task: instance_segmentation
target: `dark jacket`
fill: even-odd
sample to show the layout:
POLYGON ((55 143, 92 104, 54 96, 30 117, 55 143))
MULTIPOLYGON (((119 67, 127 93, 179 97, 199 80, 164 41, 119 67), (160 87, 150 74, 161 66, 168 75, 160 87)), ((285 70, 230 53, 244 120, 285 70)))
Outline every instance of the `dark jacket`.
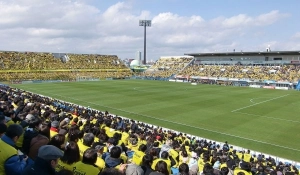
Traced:
POLYGON ((55 175, 55 169, 51 166, 50 162, 47 161, 38 157, 37 157, 33 165, 28 166, 24 171, 22 174, 23 175, 55 175))
POLYGON ((30 148, 31 140, 39 134, 39 133, 36 129, 32 128, 26 128, 25 132, 24 133, 24 141, 23 139, 22 149, 24 154, 28 155, 30 148))
POLYGON ((148 175, 152 172, 154 172, 154 170, 152 170, 151 166, 147 166, 143 165, 141 167, 144 171, 144 175, 148 175))
POLYGON ((119 158, 113 158, 109 156, 111 155, 108 155, 105 159, 105 166, 108 168, 112 168, 117 166, 121 164, 122 162, 123 164, 123 160, 119 158))

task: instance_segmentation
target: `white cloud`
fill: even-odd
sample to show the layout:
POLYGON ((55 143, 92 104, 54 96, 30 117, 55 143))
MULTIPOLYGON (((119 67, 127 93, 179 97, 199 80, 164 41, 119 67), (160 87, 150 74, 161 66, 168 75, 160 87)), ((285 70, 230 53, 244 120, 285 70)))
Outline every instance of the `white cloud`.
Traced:
MULTIPOLYGON (((6 50, 64 52, 87 53, 115 54, 123 58, 130 57, 134 58, 135 52, 143 49, 143 28, 138 25, 139 19, 152 19, 152 26, 147 29, 147 54, 149 59, 156 59, 164 55, 179 55, 190 52, 208 52, 216 50, 221 51, 231 50, 238 47, 246 47, 248 44, 246 40, 251 40, 252 35, 257 35, 263 27, 272 25, 290 15, 276 11, 272 11, 256 16, 250 16, 246 14, 239 14, 229 17, 220 16, 213 19, 205 19, 199 15, 183 16, 170 12, 162 12, 158 14, 153 14, 149 11, 142 11, 136 14, 131 3, 121 2, 117 3, 102 11, 95 6, 87 4, 88 1, 56 0, 43 1, 37 0, 5 0, 0 3, 0 43, 1 50, 6 50)), ((271 39, 263 40, 258 44, 263 45, 271 39)), ((294 37, 299 38, 300 34, 298 32, 294 37)))
POLYGON ((244 28, 254 26, 265 26, 270 25, 276 22, 281 19, 285 18, 289 16, 289 14, 281 13, 277 10, 273 10, 273 11, 254 17, 249 16, 245 14, 241 14, 228 18, 224 18, 222 23, 223 27, 227 28, 225 27, 232 28, 230 27, 244 28))
POLYGON ((294 39, 300 39, 300 32, 298 32, 292 36, 294 39))
POLYGON ((278 21, 279 20, 290 16, 289 14, 285 13, 281 13, 277 10, 274 10, 268 13, 259 15, 259 16, 254 19, 254 24, 257 25, 270 25, 278 21))

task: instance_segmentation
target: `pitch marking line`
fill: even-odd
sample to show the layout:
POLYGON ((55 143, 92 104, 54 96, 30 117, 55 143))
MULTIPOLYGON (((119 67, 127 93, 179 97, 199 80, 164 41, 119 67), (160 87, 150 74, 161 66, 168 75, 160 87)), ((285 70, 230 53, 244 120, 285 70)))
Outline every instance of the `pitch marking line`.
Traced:
POLYGON ((274 100, 288 96, 290 94, 288 94, 281 96, 277 97, 267 100, 257 103, 250 105, 240 108, 236 109, 230 112, 234 112, 239 111, 243 109, 249 108, 250 107, 255 106, 259 104, 260 104, 274 100))
POLYGON ((271 119, 284 121, 289 122, 296 123, 294 122, 299 123, 300 123, 300 121, 294 120, 285 119, 273 117, 264 116, 260 115, 253 114, 240 112, 234 112, 237 113, 247 115, 260 117, 264 118, 268 118, 271 119))
POLYGON ((252 103, 255 103, 253 100, 258 98, 252 98, 254 99, 250 99, 251 104, 252 103))
MULTIPOLYGON (((74 98, 70 97, 66 97, 58 94, 51 94, 65 98, 74 99, 72 100, 80 101, 86 103, 92 104, 97 106, 104 107, 112 109, 119 111, 125 112, 131 114, 133 114, 149 118, 175 124, 193 128, 197 129, 214 133, 222 135, 224 135, 241 139, 259 143, 267 145, 269 145, 285 149, 287 149, 295 151, 300 152, 300 150, 298 149, 288 147, 280 145, 270 143, 254 139, 243 137, 235 135, 212 130, 200 127, 189 125, 177 122, 171 121, 165 119, 157 118, 152 116, 141 114, 136 113, 124 110, 111 107, 102 105, 95 103, 89 102, 74 98)), ((44 91, 36 90, 42 92, 44 91)), ((286 96, 290 94, 285 95, 286 96)), ((33 89, 32 87, 31 89, 33 89)), ((277 98, 279 98, 278 96, 277 98)), ((268 101, 270 101, 269 99, 268 101)), ((69 103, 71 103, 70 101, 69 103)))

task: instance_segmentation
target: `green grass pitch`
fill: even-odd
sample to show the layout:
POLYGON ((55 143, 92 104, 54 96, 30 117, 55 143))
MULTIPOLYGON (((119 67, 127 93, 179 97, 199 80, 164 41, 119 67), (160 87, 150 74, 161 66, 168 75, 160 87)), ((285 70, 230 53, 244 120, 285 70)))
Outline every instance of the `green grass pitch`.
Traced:
POLYGON ((188 83, 182 83, 155 81, 138 80, 106 80, 95 82, 78 82, 56 83, 29 84, 15 85, 13 86, 36 93, 81 105, 104 111, 107 110, 114 114, 168 128, 182 132, 222 142, 227 141, 231 144, 280 157, 289 159, 300 162, 300 120, 299 115, 300 103, 298 91, 292 91, 261 89, 254 89, 246 87, 240 87, 209 85, 199 85, 195 86, 188 83))

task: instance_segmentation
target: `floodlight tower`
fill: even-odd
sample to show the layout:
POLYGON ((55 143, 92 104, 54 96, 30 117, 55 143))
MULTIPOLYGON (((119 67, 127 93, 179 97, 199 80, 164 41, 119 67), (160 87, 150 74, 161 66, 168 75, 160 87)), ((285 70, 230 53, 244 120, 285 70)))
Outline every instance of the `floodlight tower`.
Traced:
POLYGON ((139 20, 139 26, 144 26, 144 58, 143 63, 146 64, 146 27, 151 27, 151 20, 139 20))

